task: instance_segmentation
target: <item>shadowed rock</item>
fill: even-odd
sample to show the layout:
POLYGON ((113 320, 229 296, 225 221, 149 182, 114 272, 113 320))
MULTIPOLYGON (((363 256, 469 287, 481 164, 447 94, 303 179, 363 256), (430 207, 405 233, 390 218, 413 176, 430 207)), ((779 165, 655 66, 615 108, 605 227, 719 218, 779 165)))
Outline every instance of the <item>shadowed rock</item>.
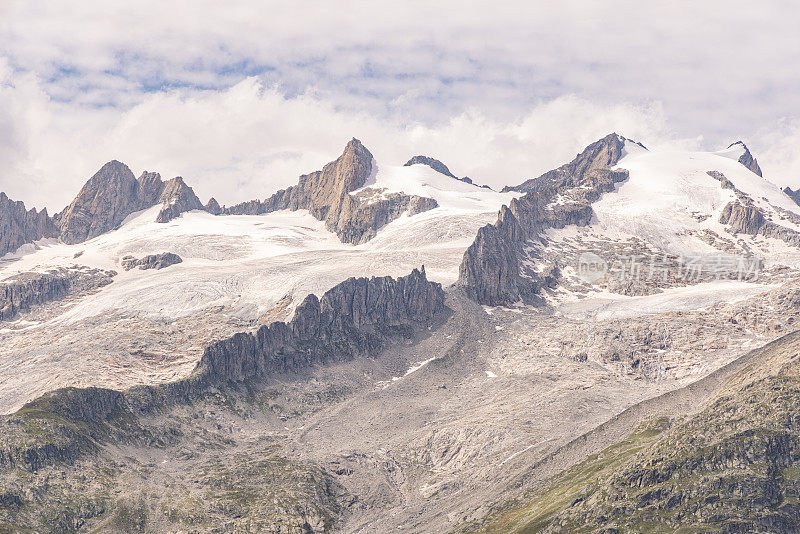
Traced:
POLYGON ((606 192, 613 191, 616 183, 626 180, 630 174, 625 169, 611 170, 622 154, 626 139, 616 134, 611 134, 588 147, 571 162, 511 190, 528 191, 524 196, 513 199, 509 205, 501 208, 497 222, 480 229, 473 244, 466 251, 460 267, 457 285, 463 288, 468 296, 481 304, 492 305, 510 304, 519 301, 533 301, 542 288, 554 285, 559 275, 557 270, 549 269, 539 272, 533 268, 536 253, 528 244, 540 241, 540 234, 548 228, 562 228, 568 225, 588 225, 593 214, 591 204, 606 192), (559 195, 564 196, 561 202, 554 202, 559 195))
POLYGON ((740 146, 745 152, 738 158, 738 162, 740 163, 759 176, 762 176, 762 171, 756 160, 752 155, 747 146, 741 141, 738 141, 728 146, 729 149, 735 146, 740 146))

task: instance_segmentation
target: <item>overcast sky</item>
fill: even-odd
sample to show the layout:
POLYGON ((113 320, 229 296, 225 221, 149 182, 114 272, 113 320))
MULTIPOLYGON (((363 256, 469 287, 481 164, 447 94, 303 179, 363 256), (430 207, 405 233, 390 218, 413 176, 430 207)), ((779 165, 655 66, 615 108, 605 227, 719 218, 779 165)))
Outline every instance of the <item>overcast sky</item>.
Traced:
POLYGON ((654 148, 722 149, 734 140, 743 139, 762 165, 766 177, 781 185, 800 186, 800 1, 662 1, 576 0, 511 2, 337 2, 67 1, 63 2, 0 0, 0 189, 29 205, 59 211, 106 160, 120 159, 138 175, 144 170, 159 171, 165 179, 182 174, 204 201, 212 194, 223 204, 264 197, 338 156, 350 137, 359 137, 383 165, 401 164, 418 152, 440 158, 456 173, 493 186, 515 184, 569 160, 588 143, 614 130, 654 148))

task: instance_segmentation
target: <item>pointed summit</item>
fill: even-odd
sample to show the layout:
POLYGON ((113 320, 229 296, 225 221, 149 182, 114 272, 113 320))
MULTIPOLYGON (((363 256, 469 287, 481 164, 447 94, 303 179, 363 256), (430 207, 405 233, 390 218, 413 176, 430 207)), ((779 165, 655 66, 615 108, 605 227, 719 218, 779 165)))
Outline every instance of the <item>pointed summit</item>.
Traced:
POLYGON ((115 228, 131 213, 139 209, 138 192, 138 182, 129 168, 115 159, 107 163, 88 180, 72 203, 58 216, 62 240, 70 244, 81 242, 90 239, 115 228))
POLYGON ((159 199, 163 206, 155 221, 161 223, 167 222, 179 216, 185 212, 193 210, 204 210, 203 206, 191 187, 186 184, 182 177, 176 177, 164 183, 164 188, 159 199))
POLYGON ((743 149, 743 153, 739 156, 738 161, 740 163, 759 176, 762 176, 762 171, 756 159, 752 155, 745 143, 741 141, 737 141, 728 146, 728 150, 735 147, 743 149))
POLYGON ((32 242, 45 237, 54 237, 58 235, 58 230, 44 208, 40 213, 34 207, 27 211, 23 202, 10 200, 4 192, 0 192, 0 256, 16 251, 23 244, 32 242))
POLYGON ((588 146, 570 162, 556 169, 547 172, 536 178, 530 179, 517 186, 504 188, 502 192, 511 191, 517 191, 522 192, 542 190, 563 185, 569 183, 577 185, 591 172, 612 167, 623 157, 626 142, 630 142, 646 149, 644 145, 627 139, 616 133, 611 133, 588 146))

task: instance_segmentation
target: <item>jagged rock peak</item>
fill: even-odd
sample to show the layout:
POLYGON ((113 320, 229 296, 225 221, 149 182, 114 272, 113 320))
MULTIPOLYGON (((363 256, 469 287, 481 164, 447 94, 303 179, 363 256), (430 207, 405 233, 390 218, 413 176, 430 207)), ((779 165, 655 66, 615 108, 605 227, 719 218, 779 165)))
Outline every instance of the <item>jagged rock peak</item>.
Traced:
POLYGON ((503 191, 516 191, 520 192, 537 191, 569 185, 576 185, 584 180, 585 176, 594 171, 605 169, 617 164, 624 154, 625 143, 630 142, 646 149, 642 144, 628 139, 616 133, 611 133, 589 145, 570 162, 556 169, 547 172, 536 178, 530 179, 515 187, 505 187, 503 191))
POLYGON ((450 177, 458 179, 455 175, 453 175, 447 166, 442 162, 434 158, 422 155, 416 155, 407 161, 403 166, 411 166, 417 164, 427 165, 434 170, 450 177))
POLYGON ((215 215, 219 215, 223 213, 223 210, 216 199, 212 196, 204 207, 205 211, 211 214, 215 215))
POLYGON ((164 183, 164 188, 159 199, 163 206, 155 221, 161 223, 167 222, 177 217, 184 212, 194 210, 203 210, 204 207, 194 192, 192 188, 185 183, 182 177, 176 177, 164 183))
POLYGON ((164 184, 159 173, 144 171, 141 176, 137 179, 139 186, 139 200, 140 206, 151 206, 158 203, 164 188, 164 184))
POLYGON ((737 141, 728 146, 728 149, 732 148, 736 146, 740 146, 744 151, 742 155, 738 158, 738 162, 740 163, 759 176, 762 176, 762 171, 756 159, 752 155, 745 143, 741 141, 737 141))
POLYGON ((72 203, 58 216, 62 240, 70 244, 85 241, 115 228, 131 213, 139 209, 139 184, 130 169, 124 164, 115 159, 107 163, 88 180, 72 203))
POLYGON ((54 237, 58 235, 58 230, 45 209, 38 213, 34 207, 27 211, 23 202, 10 200, 4 192, 0 192, 0 256, 16 251, 21 245, 46 237, 54 237))

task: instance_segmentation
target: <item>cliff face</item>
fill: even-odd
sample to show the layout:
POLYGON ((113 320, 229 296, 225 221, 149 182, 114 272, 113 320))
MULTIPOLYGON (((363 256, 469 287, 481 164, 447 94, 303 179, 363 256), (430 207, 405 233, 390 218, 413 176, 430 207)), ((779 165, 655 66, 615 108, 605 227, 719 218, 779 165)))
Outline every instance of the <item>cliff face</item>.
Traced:
POLYGON ((57 216, 61 231, 61 238, 65 243, 72 244, 82 242, 102 234, 119 226, 126 217, 139 209, 138 191, 140 186, 133 174, 125 164, 115 160, 106 164, 94 175, 90 178, 70 205, 57 216))
POLYGON ((25 272, 4 280, 0 281, 0 321, 13 319, 18 313, 28 311, 34 306, 62 299, 73 293, 92 290, 111 283, 114 272, 95 269, 87 269, 77 270, 61 268, 47 272, 25 272))
POLYGON ((756 159, 752 155, 747 146, 741 141, 738 141, 728 146, 731 148, 739 144, 744 151, 744 152, 738 159, 739 163, 740 163, 759 176, 762 176, 762 171, 756 159))
POLYGON ((5 193, 0 192, 0 256, 16 250, 25 243, 48 237, 54 237, 58 236, 58 230, 45 209, 39 212, 34 208, 26 210, 23 202, 15 202, 8 198, 5 193))
POLYGON ((321 300, 310 294, 297 308, 293 319, 287 323, 278 322, 262 327, 254 334, 241 333, 207 347, 192 379, 207 382, 242 381, 274 372, 292 371, 314 365, 350 360, 358 356, 372 355, 384 348, 393 339, 410 335, 414 328, 428 325, 444 308, 444 293, 440 284, 427 281, 424 269, 401 278, 350 278, 325 293, 321 300))
POLYGON ((278 192, 262 202, 256 200, 243 203, 220 210, 225 214, 262 214, 284 209, 294 210, 306 209, 316 218, 325 222, 327 228, 336 234, 343 242, 356 244, 370 240, 381 227, 405 213, 413 214, 437 207, 435 199, 397 193, 386 195, 368 189, 354 196, 350 193, 364 186, 373 170, 373 155, 356 139, 352 139, 338 159, 325 165, 322 170, 300 177, 297 185, 278 192))
POLYGON ((103 166, 84 186, 78 195, 64 211, 55 217, 61 229, 61 237, 64 242, 71 244, 82 242, 117 228, 127 216, 133 213, 160 204, 164 205, 157 217, 157 222, 168 222, 186 211, 204 208, 192 189, 179 176, 164 183, 158 173, 145 172, 136 180, 129 168, 121 162, 111 161, 103 166))
POLYGON ((535 254, 527 244, 539 240, 539 236, 546 228, 562 228, 568 225, 588 225, 593 214, 590 204, 598 199, 603 193, 613 191, 615 183, 627 180, 628 171, 609 169, 621 156, 625 139, 613 133, 586 148, 574 161, 536 179, 527 181, 512 190, 529 191, 500 210, 497 222, 480 229, 473 244, 466 251, 460 267, 457 285, 463 288, 469 297, 482 304, 491 305, 509 304, 521 300, 529 301, 544 287, 554 284, 559 273, 552 271, 538 272, 532 267, 535 254), (553 202, 558 197, 562 198, 560 202, 553 202))

